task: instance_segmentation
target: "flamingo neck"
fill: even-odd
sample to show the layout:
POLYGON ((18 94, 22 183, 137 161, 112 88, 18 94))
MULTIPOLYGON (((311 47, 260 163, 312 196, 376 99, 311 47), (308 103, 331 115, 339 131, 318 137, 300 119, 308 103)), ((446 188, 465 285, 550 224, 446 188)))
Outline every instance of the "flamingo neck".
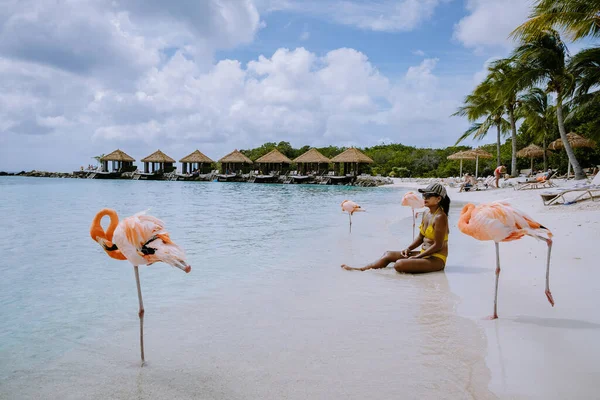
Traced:
POLYGON ((94 217, 90 230, 90 235, 94 241, 98 237, 102 238, 106 240, 111 241, 115 230, 118 225, 119 221, 117 213, 113 210, 104 208, 94 217), (104 216, 110 216, 110 223, 106 232, 102 229, 101 221, 104 216))

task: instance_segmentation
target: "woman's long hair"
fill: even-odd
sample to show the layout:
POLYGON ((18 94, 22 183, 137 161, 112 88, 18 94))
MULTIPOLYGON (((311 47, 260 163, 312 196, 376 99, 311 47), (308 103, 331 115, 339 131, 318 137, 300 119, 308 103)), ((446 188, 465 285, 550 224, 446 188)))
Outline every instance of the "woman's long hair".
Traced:
POLYGON ((451 202, 450 198, 446 195, 440 200, 439 205, 447 216, 449 215, 450 204, 451 202))

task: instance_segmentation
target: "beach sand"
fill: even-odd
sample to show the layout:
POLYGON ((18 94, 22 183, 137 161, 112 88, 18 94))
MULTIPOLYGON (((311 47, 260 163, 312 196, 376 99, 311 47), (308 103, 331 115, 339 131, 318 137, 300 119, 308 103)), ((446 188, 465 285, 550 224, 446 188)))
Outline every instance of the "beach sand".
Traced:
MULTIPOLYGON (((446 271, 452 291, 461 298, 457 313, 474 321, 485 330, 487 338, 487 351, 486 362, 491 372, 490 389, 501 398, 520 399, 585 399, 598 398, 597 388, 600 375, 600 344, 597 339, 600 332, 600 315, 597 296, 600 283, 598 255, 595 250, 600 236, 600 202, 586 201, 570 205, 544 206, 540 196, 544 189, 516 191, 511 187, 459 193, 457 188, 446 188, 453 203, 480 203, 504 199, 513 206, 525 212, 552 231, 554 235, 550 273, 550 287, 556 304, 552 308, 544 295, 546 244, 528 237, 513 242, 500 244, 501 275, 499 283, 498 306, 499 319, 491 321, 482 318, 493 312, 495 253, 493 242, 481 242, 470 238, 471 257, 461 257, 464 263, 458 267, 450 258, 446 271)), ((426 185, 396 180, 395 187, 418 188, 426 185)), ((559 186, 569 186, 574 182, 559 182, 559 186)), ((456 230, 453 235, 467 236, 456 230)))

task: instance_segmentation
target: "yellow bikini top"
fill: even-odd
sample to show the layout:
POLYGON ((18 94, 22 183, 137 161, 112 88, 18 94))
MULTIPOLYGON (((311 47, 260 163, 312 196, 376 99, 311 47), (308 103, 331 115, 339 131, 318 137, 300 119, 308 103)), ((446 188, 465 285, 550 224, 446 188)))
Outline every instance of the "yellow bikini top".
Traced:
MULTIPOLYGON (((433 217, 438 212, 440 208, 438 206, 438 208, 432 215, 430 219, 430 222, 428 226, 424 231, 423 228, 423 219, 419 228, 421 235, 426 238, 431 240, 435 240, 434 228, 432 223, 433 217)), ((447 232, 444 239, 446 241, 447 241, 449 236, 447 232)))

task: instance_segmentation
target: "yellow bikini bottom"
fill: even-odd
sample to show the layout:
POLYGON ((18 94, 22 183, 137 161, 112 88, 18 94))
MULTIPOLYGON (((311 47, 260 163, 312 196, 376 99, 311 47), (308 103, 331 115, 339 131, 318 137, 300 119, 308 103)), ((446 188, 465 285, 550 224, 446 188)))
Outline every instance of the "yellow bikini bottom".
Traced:
MULTIPOLYGON (((425 258, 435 257, 440 259, 444 262, 444 266, 448 257, 440 253, 435 253, 428 256, 424 257, 425 258)), ((421 252, 422 253, 426 250, 421 249, 420 253, 421 252)))

